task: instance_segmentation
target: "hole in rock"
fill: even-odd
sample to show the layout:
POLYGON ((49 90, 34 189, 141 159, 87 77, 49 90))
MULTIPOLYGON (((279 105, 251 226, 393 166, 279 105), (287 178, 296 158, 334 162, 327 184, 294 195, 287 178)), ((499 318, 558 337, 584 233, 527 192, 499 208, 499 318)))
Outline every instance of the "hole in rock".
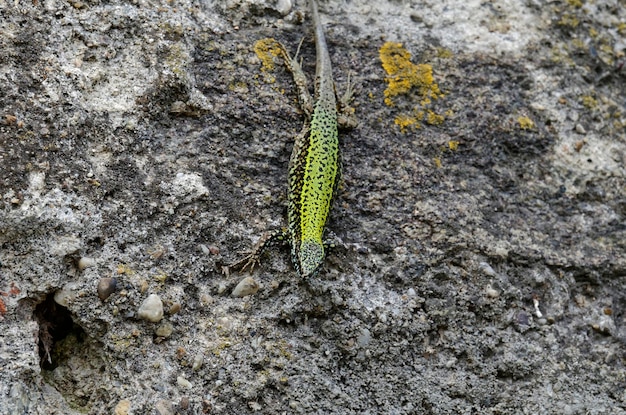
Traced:
POLYGON ((39 325, 39 352, 41 369, 51 371, 57 368, 62 354, 57 349, 58 344, 70 335, 74 335, 77 341, 83 343, 85 336, 85 332, 79 325, 75 324, 68 309, 60 305, 54 301, 54 293, 50 293, 46 297, 44 301, 37 305, 34 312, 34 316, 39 325))

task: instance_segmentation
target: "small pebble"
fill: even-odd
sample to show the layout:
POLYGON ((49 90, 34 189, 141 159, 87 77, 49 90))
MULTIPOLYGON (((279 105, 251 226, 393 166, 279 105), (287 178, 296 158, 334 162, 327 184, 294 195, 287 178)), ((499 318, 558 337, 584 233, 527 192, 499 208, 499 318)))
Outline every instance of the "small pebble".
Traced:
POLYGON ((522 310, 523 311, 518 312, 516 316, 516 321, 518 325, 523 326, 529 326, 530 322, 530 318, 529 316, 526 312, 522 310))
POLYGON ((232 292, 232 297, 242 297, 255 294, 259 289, 259 285, 256 280, 251 277, 247 277, 242 280, 239 283, 232 292))
POLYGON ((97 288, 97 292, 100 299, 104 301, 112 294, 116 291, 117 285, 117 278, 101 278, 98 283, 97 288))
POLYGON ((199 296, 199 300, 202 305, 202 306, 206 307, 211 305, 213 302, 213 297, 205 293, 204 293, 199 296))
POLYGON ((200 369, 202 367, 203 361, 204 359, 202 354, 200 353, 199 353, 194 356, 194 357, 192 365, 192 370, 196 371, 200 369))
POLYGON ((164 337, 166 338, 170 336, 173 332, 173 326, 170 322, 166 322, 162 324, 156 329, 155 334, 160 337, 164 337))
POLYGON ((144 300, 140 307, 138 311, 138 316, 143 319, 148 321, 155 322, 159 322, 163 317, 164 313, 163 304, 159 296, 155 294, 151 294, 144 300))
POLYGON ((576 124, 575 129, 578 134, 585 134, 586 132, 585 128, 580 124, 576 124))
POLYGON ((130 401, 126 400, 122 400, 117 403, 117 404, 114 409, 114 415, 128 415, 128 413, 130 409, 130 401))
POLYGON ((84 270, 95 265, 95 261, 93 258, 87 257, 81 257, 79 260, 77 265, 79 270, 84 270))
POLYGON ((179 408, 183 410, 187 410, 189 408, 190 402, 189 397, 185 396, 182 396, 179 403, 179 408))
POLYGON ((371 333, 367 328, 363 328, 365 329, 362 329, 360 334, 357 339, 357 344, 361 347, 366 347, 370 344, 371 340, 371 333))
POLYGON ((291 10, 293 6, 292 1, 290 0, 278 0, 276 3, 276 10, 283 16, 284 16, 288 15, 291 10))
POLYGON ((156 403, 155 408, 157 414, 160 415, 173 415, 175 414, 173 406, 171 402, 166 400, 160 400, 160 401, 156 403))
POLYGON ((217 289, 217 293, 220 295, 224 293, 227 289, 227 287, 225 283, 219 283, 217 289))
POLYGON ((479 268, 482 273, 487 276, 493 277, 496 276, 496 272, 493 269, 488 263, 484 262, 480 262, 479 264, 479 268))
POLYGON ((68 288, 64 288, 55 292, 54 297, 55 302, 63 307, 67 307, 69 304, 77 295, 76 291, 68 288))
POLYGON ((168 311, 168 312, 170 315, 175 314, 179 312, 181 308, 181 304, 177 302, 174 302, 170 307, 168 311))
POLYGON ((486 294, 489 298, 498 298, 500 294, 499 291, 493 288, 489 285, 488 285, 485 290, 486 294))
POLYGON ((181 376, 178 376, 177 379, 177 383, 179 387, 190 389, 192 388, 192 383, 187 380, 181 376))

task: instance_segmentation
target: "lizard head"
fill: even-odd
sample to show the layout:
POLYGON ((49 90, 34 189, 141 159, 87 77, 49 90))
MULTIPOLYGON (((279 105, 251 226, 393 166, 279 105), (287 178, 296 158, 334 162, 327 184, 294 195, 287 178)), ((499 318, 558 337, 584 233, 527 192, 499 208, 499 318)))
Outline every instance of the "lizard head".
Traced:
POLYGON ((324 257, 324 248, 322 243, 312 240, 306 240, 302 242, 299 257, 299 266, 302 277, 311 277, 316 275, 323 263, 324 257))

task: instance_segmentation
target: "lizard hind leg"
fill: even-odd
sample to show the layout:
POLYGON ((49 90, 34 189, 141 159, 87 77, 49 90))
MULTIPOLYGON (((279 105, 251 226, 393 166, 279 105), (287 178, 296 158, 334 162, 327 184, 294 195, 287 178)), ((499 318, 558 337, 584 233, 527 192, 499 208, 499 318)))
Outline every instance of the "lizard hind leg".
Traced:
POLYGON ((255 266, 259 264, 261 256, 266 249, 273 246, 286 243, 287 239, 287 235, 285 230, 276 229, 278 230, 268 231, 262 235, 251 251, 247 252, 243 258, 228 266, 228 269, 235 269, 243 272, 247 269, 251 272, 253 271, 255 266))

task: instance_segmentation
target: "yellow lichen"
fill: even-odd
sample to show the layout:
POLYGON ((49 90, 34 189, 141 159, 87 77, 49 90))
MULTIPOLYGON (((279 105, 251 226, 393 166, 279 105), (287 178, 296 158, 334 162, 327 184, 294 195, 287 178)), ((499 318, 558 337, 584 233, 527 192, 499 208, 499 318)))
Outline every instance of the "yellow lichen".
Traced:
POLYGON ((450 150, 455 151, 457 150, 459 145, 459 141, 453 140, 452 140, 448 142, 448 146, 450 150))
POLYGON ((439 157, 435 157, 433 160, 436 168, 441 168, 442 166, 442 162, 440 158, 439 157))
POLYGON ((597 48, 601 51, 608 55, 609 59, 606 63, 613 64, 613 59, 609 58, 614 55, 614 51, 613 46, 609 44, 603 43, 597 48))
POLYGON ((535 125, 533 121, 527 116, 519 116, 517 120, 520 128, 523 130, 532 129, 535 125))
POLYGON ((266 38, 257 41, 254 45, 254 50, 257 56, 260 60, 262 65, 262 71, 270 71, 274 70, 275 66, 274 58, 279 56, 282 52, 280 45, 275 39, 271 38, 266 38))
POLYGON ((393 106, 393 98, 399 95, 406 93, 414 87, 417 88, 423 102, 429 103, 431 99, 436 99, 443 96, 438 86, 434 81, 432 66, 427 64, 421 64, 415 65, 410 61, 411 55, 400 43, 387 42, 379 49, 379 54, 383 67, 387 74, 385 80, 388 84, 387 88, 384 92, 385 99, 384 101, 386 105, 393 106))
POLYGON ((617 29, 618 33, 623 36, 626 35, 626 22, 622 22, 618 24, 617 29))
POLYGON ((116 272, 120 275, 124 274, 127 275, 132 275, 135 273, 134 272, 128 265, 124 264, 118 264, 116 272))
POLYGON ((219 357, 222 351, 223 350, 228 348, 232 346, 232 345, 229 341, 225 340, 224 340, 210 350, 213 355, 219 357))
POLYGON ((583 96, 582 98, 582 102, 584 106, 590 109, 593 109, 597 107, 598 103, 597 101, 594 97, 590 96, 583 96))
POLYGON ((437 57, 444 59, 449 59, 453 57, 454 56, 451 50, 450 50, 446 48, 440 47, 436 49, 437 53, 437 57))
POLYGON ((576 8, 580 8, 583 6, 583 2, 580 0, 567 0, 567 3, 576 8))
POLYGON ((400 127, 400 132, 404 133, 410 128, 415 128, 413 129, 421 128, 417 118, 414 116, 410 116, 402 114, 397 116, 394 120, 394 123, 400 127))
POLYGON ((444 117, 441 115, 437 114, 431 110, 428 110, 427 115, 426 122, 430 125, 441 125, 444 121, 444 117))
POLYGON ((233 92, 241 94, 247 94, 249 91, 248 85, 245 82, 241 81, 235 81, 237 82, 233 82, 228 85, 228 89, 233 92))
POLYGON ((167 280, 168 276, 164 273, 160 273, 158 274, 157 274, 152 277, 155 281, 159 283, 163 283, 167 280))
POLYGON ((576 49, 580 49, 583 50, 588 48, 588 47, 582 39, 573 39, 571 43, 576 49))
POLYGON ((558 23, 558 25, 563 26, 571 27, 572 28, 576 28, 579 24, 580 22, 575 16, 567 14, 564 14, 561 18, 558 23))

